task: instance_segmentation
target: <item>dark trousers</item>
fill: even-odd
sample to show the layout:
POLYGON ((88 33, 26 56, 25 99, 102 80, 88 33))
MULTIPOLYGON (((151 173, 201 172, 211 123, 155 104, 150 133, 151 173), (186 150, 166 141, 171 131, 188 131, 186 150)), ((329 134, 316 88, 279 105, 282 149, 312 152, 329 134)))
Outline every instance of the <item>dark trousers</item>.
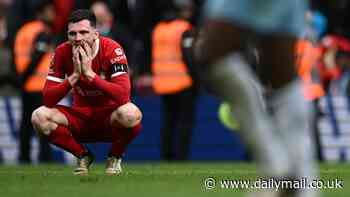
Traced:
MULTIPOLYGON (((22 116, 21 123, 19 133, 19 161, 22 163, 30 163, 31 161, 30 157, 31 149, 31 138, 35 133, 31 123, 31 115, 33 111, 42 105, 42 93, 34 93, 22 92, 21 98, 22 102, 22 113, 21 118, 22 116)), ((39 158, 38 158, 40 162, 48 162, 52 160, 51 155, 51 148, 46 138, 40 135, 39 140, 39 158)))
POLYGON ((189 151, 192 135, 192 131, 194 126, 195 114, 195 107, 197 95, 197 91, 193 88, 190 88, 175 94, 164 95, 161 97, 162 101, 162 117, 161 140, 161 158, 164 160, 184 160, 188 159, 189 151))
POLYGON ((320 161, 324 161, 324 158, 322 152, 322 148, 320 132, 318 127, 318 123, 321 117, 322 117, 322 113, 319 106, 319 100, 317 99, 312 102, 313 108, 314 110, 311 119, 311 128, 313 133, 313 137, 315 141, 316 153, 317 159, 320 161))

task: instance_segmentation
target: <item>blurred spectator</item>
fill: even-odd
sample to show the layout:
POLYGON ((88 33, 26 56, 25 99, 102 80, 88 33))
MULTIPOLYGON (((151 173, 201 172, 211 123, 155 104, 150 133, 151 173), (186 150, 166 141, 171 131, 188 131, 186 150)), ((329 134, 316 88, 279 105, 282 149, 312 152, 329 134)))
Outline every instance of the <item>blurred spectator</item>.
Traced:
POLYGON ((130 51, 130 46, 132 46, 133 38, 131 34, 131 30, 129 28, 126 24, 125 25, 121 19, 119 22, 118 14, 120 13, 116 12, 114 17, 110 7, 106 2, 102 1, 97 1, 92 4, 91 9, 95 14, 96 15, 97 23, 97 28, 99 31, 101 35, 109 37, 115 40, 122 45, 125 52, 128 57, 129 57, 130 51))
MULTIPOLYGON (((151 4, 147 1, 141 0, 129 0, 125 1, 121 0, 115 0, 112 2, 120 2, 113 4, 122 4, 121 2, 126 2, 130 14, 126 14, 124 9, 121 14, 124 18, 129 15, 130 19, 128 23, 132 24, 131 28, 133 33, 132 33, 134 40, 131 48, 132 53, 129 59, 131 64, 134 65, 135 69, 138 69, 136 73, 141 75, 141 81, 149 81, 147 75, 151 73, 151 43, 151 35, 154 28, 157 23, 165 18, 169 16, 169 11, 174 5, 178 5, 191 4, 192 8, 190 22, 196 24, 199 13, 200 7, 204 0, 171 0, 167 1, 161 0, 153 0, 151 4)), ((143 85, 147 87, 147 84, 143 85)))
POLYGON ((97 21, 96 27, 99 31, 101 35, 106 36, 113 37, 112 33, 113 21, 113 16, 108 6, 105 2, 101 1, 96 1, 96 2, 92 4, 91 9, 94 13, 96 16, 97 21))
POLYGON ((74 10, 79 9, 89 9, 95 0, 74 0, 74 10))
POLYGON ((183 33, 193 28, 188 19, 192 16, 191 14, 192 4, 184 6, 177 7, 176 11, 169 11, 165 19, 159 22, 155 27, 152 36, 152 61, 153 87, 156 93, 161 95, 162 105, 161 148, 161 158, 165 160, 185 160, 188 158, 193 126, 194 122, 195 104, 197 93, 187 65, 184 60, 183 50, 191 46, 191 36, 187 34, 185 42, 183 42, 183 33))
MULTIPOLYGON (((317 146, 317 155, 319 160, 323 161, 323 154, 321 146, 321 140, 318 125, 320 119, 324 117, 324 113, 320 110, 319 97, 328 92, 331 82, 335 80, 339 80, 343 74, 349 67, 349 49, 350 24, 346 18, 349 16, 350 2, 346 0, 322 1, 311 0, 311 11, 308 12, 306 16, 308 26, 305 32, 304 39, 299 40, 298 47, 299 47, 298 58, 299 67, 298 72, 304 82, 304 93, 308 93, 309 97, 305 94, 309 100, 313 101, 315 111, 311 126, 314 131, 314 138, 317 146), (325 90, 323 94, 314 94, 318 84, 325 90)), ((338 132, 337 124, 338 120, 334 117, 334 110, 333 102, 329 102, 327 107, 334 126, 334 130, 338 132)), ((319 88, 318 92, 321 93, 321 89, 319 88)), ((332 97, 327 97, 328 101, 332 97)))
POLYGON ((11 78, 11 52, 9 48, 5 45, 5 41, 7 37, 8 33, 7 31, 6 24, 5 15, 3 15, 4 11, 0 6, 0 74, 0 84, 1 86, 9 83, 11 78))
POLYGON ((311 3, 312 7, 314 10, 318 10, 323 14, 324 14, 328 21, 328 23, 326 33, 329 34, 337 34, 343 36, 350 37, 350 22, 348 19, 350 16, 350 11, 349 13, 350 5, 350 1, 346 0, 321 1, 316 0, 312 0, 311 3))
MULTIPOLYGON (((19 76, 21 88, 22 110, 22 116, 20 129, 19 160, 22 163, 27 163, 31 162, 30 155, 31 146, 30 145, 33 132, 31 121, 31 115, 34 110, 42 105, 42 96, 41 94, 49 68, 52 54, 51 36, 52 32, 52 27, 55 16, 55 12, 54 5, 52 1, 47 0, 37 4, 35 15, 37 17, 32 21, 25 23, 19 30, 16 35, 14 47, 14 56, 17 72, 19 76)), ((39 161, 43 162, 47 162, 51 160, 51 149, 47 141, 44 137, 40 137, 40 144, 39 161)))
POLYGON ((9 42, 11 46, 12 47, 15 37, 17 30, 26 22, 34 19, 36 6, 37 5, 44 0, 29 0, 31 1, 25 0, 13 0, 13 4, 12 2, 10 9, 9 7, 8 27, 8 31, 10 32, 8 36, 9 42))
MULTIPOLYGON (((3 47, 3 42, 6 38, 8 33, 7 31, 6 24, 5 16, 1 15, 1 13, 0 14, 0 47, 3 47)), ((1 12, 1 9, 0 11, 1 12)))
POLYGON ((53 0, 54 2, 56 15, 60 17, 55 17, 54 23, 53 26, 53 31, 56 35, 57 34, 65 35, 65 29, 68 19, 69 16, 71 12, 74 7, 75 0, 63 0, 65 1, 59 0, 53 0))
POLYGON ((150 70, 151 60, 151 34, 154 27, 164 16, 168 10, 173 6, 172 1, 154 0, 151 4, 147 1, 139 0, 134 1, 130 0, 128 3, 130 11, 131 21, 134 40, 132 47, 132 52, 130 60, 132 65, 135 65, 138 70, 138 73, 143 74, 149 74, 151 69, 150 70))

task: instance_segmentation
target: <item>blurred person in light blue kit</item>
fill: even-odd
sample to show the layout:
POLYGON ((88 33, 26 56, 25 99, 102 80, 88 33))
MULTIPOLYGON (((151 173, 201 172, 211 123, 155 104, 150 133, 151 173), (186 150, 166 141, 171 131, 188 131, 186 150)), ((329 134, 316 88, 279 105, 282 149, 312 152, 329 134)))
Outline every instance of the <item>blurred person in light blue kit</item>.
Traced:
MULTIPOLYGON (((294 49, 298 36, 302 33, 304 26, 304 15, 307 8, 307 2, 303 0, 268 0, 264 1, 258 0, 208 0, 204 6, 203 15, 204 22, 195 45, 194 50, 198 65, 201 65, 202 76, 213 91, 220 96, 232 106, 234 116, 238 122, 245 141, 252 147, 260 170, 265 177, 273 177, 279 179, 298 180, 305 177, 310 181, 317 177, 317 171, 313 159, 314 149, 310 135, 308 125, 311 108, 303 96, 300 84, 296 74, 294 49), (256 40, 256 44, 259 54, 259 66, 254 73, 246 58, 238 53, 247 43, 252 35, 256 40), (257 78, 269 91, 264 94, 265 101, 260 100, 262 92, 254 84, 257 78)), ((284 196, 313 197, 318 195, 317 190, 292 189, 275 192, 261 191, 255 195, 259 196, 284 196)))

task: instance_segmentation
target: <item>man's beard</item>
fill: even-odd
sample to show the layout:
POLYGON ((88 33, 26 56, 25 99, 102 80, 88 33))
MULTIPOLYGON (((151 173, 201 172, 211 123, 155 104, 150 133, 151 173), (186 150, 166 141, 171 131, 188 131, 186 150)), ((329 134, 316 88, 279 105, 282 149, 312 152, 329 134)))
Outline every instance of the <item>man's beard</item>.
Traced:
POLYGON ((76 42, 76 41, 71 42, 72 44, 72 46, 81 46, 82 47, 84 42, 86 42, 87 43, 89 47, 93 47, 94 41, 91 43, 85 40, 83 41, 76 42))

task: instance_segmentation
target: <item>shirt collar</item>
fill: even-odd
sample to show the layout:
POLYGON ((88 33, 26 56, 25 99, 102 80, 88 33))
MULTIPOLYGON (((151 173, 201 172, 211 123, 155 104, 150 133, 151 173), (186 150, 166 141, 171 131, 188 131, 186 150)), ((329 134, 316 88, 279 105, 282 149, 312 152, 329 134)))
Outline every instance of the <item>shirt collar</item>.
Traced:
POLYGON ((93 56, 94 59, 97 55, 99 51, 99 46, 100 46, 99 42, 100 44, 100 40, 101 39, 97 38, 94 43, 96 51, 95 49, 93 56))

